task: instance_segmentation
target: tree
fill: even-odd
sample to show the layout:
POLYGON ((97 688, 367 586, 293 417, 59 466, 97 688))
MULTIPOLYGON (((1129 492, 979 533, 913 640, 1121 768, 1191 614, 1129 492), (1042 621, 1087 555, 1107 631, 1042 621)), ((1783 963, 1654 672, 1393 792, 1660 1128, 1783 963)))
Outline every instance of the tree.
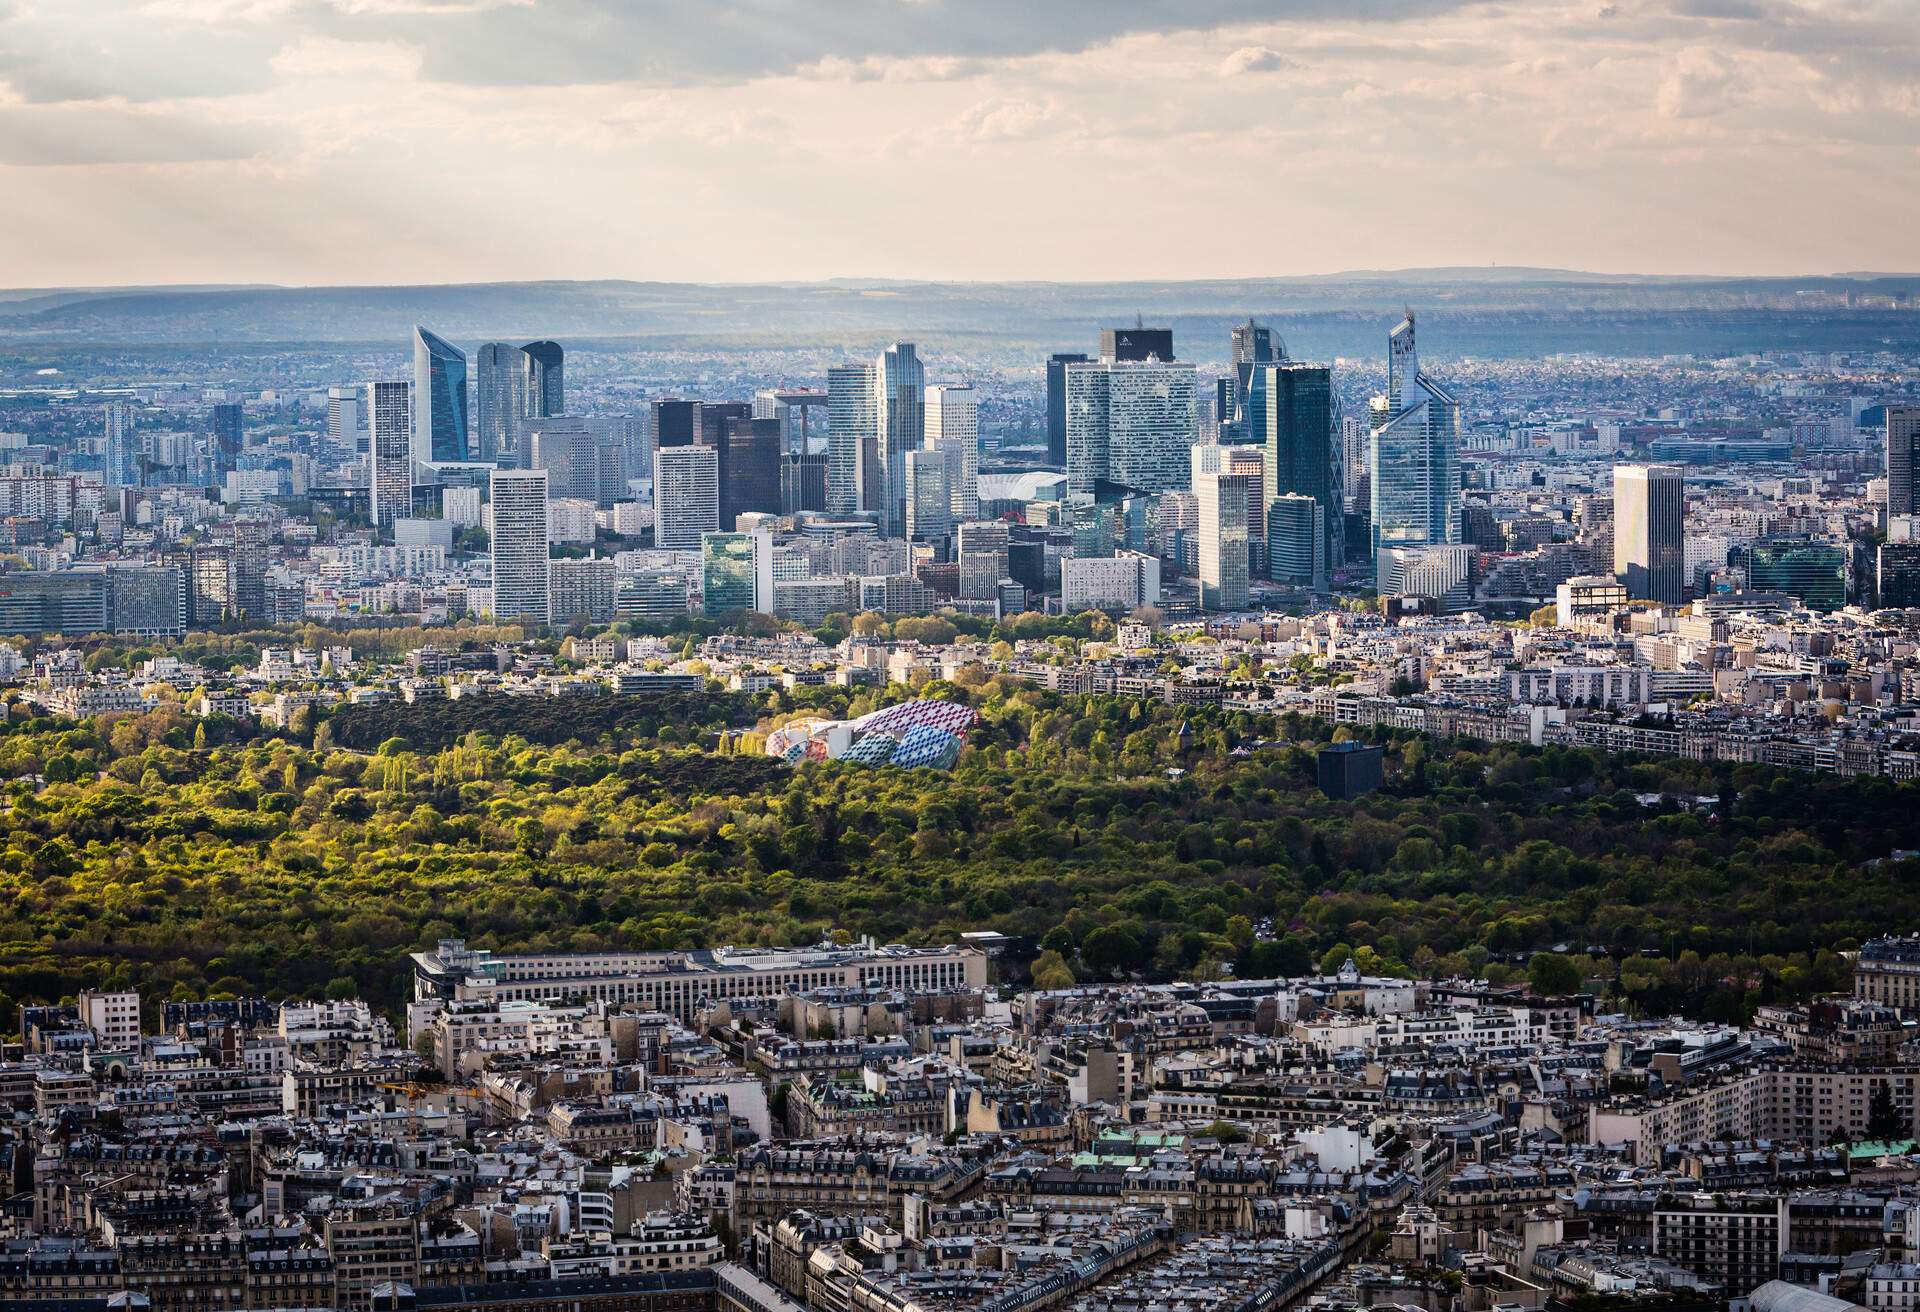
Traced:
POLYGON ((345 1001, 357 998, 360 993, 359 986, 351 976, 341 975, 333 978, 325 985, 324 998, 330 1001, 345 1001))
POLYGON ((1581 978, 1578 970, 1570 959, 1563 955, 1543 952, 1534 954, 1529 961, 1528 974, 1530 991, 1536 996, 1543 997, 1565 996, 1579 991, 1581 978))
POLYGON ((1074 974, 1058 951, 1047 950, 1040 953, 1033 961, 1031 971, 1034 987, 1043 990, 1055 990, 1072 988, 1076 982, 1074 974))
POLYGON ((1877 1083, 1870 1098, 1866 1132, 1868 1139, 1885 1144, 1905 1142, 1913 1137, 1910 1120, 1901 1115, 1894 1101, 1891 1081, 1883 1079, 1877 1083))
POLYGON ((1095 929, 1086 936, 1081 947, 1081 959, 1089 968, 1102 975, 1113 976, 1135 968, 1142 963, 1143 947, 1137 935, 1123 925, 1107 925, 1095 929))

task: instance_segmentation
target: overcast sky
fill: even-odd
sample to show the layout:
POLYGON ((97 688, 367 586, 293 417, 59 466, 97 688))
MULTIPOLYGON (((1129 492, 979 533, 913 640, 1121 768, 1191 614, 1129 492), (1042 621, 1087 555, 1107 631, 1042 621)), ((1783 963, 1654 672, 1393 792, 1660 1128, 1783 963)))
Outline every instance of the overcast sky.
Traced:
POLYGON ((997 280, 1227 277, 1495 262, 1631 272, 1776 273, 1920 269, 1920 0, 1522 0, 1455 5, 1442 0, 214 0, 0 0, 0 286, 156 282, 393 283, 611 277, 727 281, 863 276, 997 280))

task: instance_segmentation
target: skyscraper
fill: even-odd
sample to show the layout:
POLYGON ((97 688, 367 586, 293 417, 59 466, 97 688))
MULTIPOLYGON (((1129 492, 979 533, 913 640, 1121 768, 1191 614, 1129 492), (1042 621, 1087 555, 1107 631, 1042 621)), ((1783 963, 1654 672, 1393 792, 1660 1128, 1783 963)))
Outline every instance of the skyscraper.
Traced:
POLYGON ((840 365, 828 369, 829 454, 827 508, 833 514, 853 514, 868 509, 871 492, 866 477, 870 452, 876 440, 872 369, 864 365, 840 365))
POLYGON ((468 374, 465 354, 421 326, 414 329, 415 387, 413 446, 414 459, 424 464, 461 463, 469 458, 468 429, 468 374))
POLYGON ((1259 367, 1286 359, 1284 346, 1270 328, 1249 319, 1245 324, 1237 326, 1232 330, 1230 345, 1231 362, 1233 367, 1232 412, 1222 411, 1218 417, 1221 429, 1245 432, 1250 421, 1247 412, 1255 370, 1259 367))
POLYGON ((719 503, 720 527, 731 530, 741 514, 756 512, 781 514, 782 422, 777 418, 730 418, 721 421, 719 456, 719 503))
POLYGON ((1632 597, 1676 606, 1685 600, 1685 501, 1682 469, 1671 465, 1614 465, 1613 569, 1632 597))
POLYGON ((1275 581, 1295 584, 1317 592, 1326 590, 1328 532, 1324 505, 1314 498, 1294 493, 1284 493, 1267 503, 1267 523, 1269 576, 1275 581))
POLYGON ((1289 361, 1250 365, 1247 416, 1247 434, 1265 450, 1263 506, 1286 494, 1309 496, 1322 507, 1322 562, 1333 560, 1342 511, 1334 418, 1335 403, 1329 366, 1289 361))
POLYGON ((912 343, 896 343, 882 351, 872 365, 878 461, 882 480, 882 494, 875 508, 881 511, 881 535, 897 537, 905 534, 905 454, 924 445, 924 370, 912 343))
POLYGON ((936 544, 943 549, 952 534, 953 518, 949 479, 950 467, 945 452, 924 449, 908 452, 905 457, 906 507, 905 536, 914 541, 936 544))
POLYGON ((477 376, 476 399, 475 455, 481 461, 499 460, 517 449, 518 435, 517 421, 521 413, 522 357, 520 348, 506 342, 487 342, 478 347, 476 365, 477 376))
POLYGON ((1049 357, 1046 368, 1047 439, 1047 463, 1062 470, 1067 466, 1067 428, 1066 365, 1074 363, 1085 363, 1089 357, 1080 353, 1055 353, 1049 357))
POLYGON ((925 446, 941 452, 946 458, 951 517, 956 524, 979 517, 978 481, 978 436, 977 399, 973 387, 963 384, 935 384, 927 387, 925 393, 925 446))
POLYGON ((700 400, 668 398, 652 402, 654 443, 657 448, 688 446, 698 443, 702 425, 700 400))
MULTIPOLYGON (((1459 407, 1453 396, 1419 369, 1413 314, 1410 310, 1389 336, 1387 395, 1374 398, 1369 471, 1373 549, 1378 563, 1384 550, 1457 545, 1461 539, 1461 506, 1459 460, 1459 407)), ((1386 564, 1381 564, 1382 595, 1386 595, 1386 564)))
POLYGON ((238 458, 243 447, 243 406, 238 403, 213 404, 209 412, 210 454, 216 483, 224 483, 225 475, 237 469, 238 458))
POLYGON ((367 409, 370 419, 370 470, 371 514, 377 532, 390 535, 393 519, 412 515, 413 459, 413 426, 409 383, 399 380, 369 382, 367 389, 367 409))
POLYGON ((551 622, 549 555, 548 473, 544 470, 497 470, 491 476, 492 525, 490 538, 493 591, 493 615, 500 620, 516 620, 541 627, 551 622))
POLYGON ((1920 462, 1920 406, 1888 406, 1886 410, 1885 447, 1885 469, 1888 486, 1888 515, 1920 515, 1920 488, 1916 487, 1915 471, 1920 462))
POLYGON ((363 430, 363 393, 361 389, 348 387, 332 387, 328 392, 327 435, 336 459, 349 460, 360 450, 363 430))
POLYGON ((1166 330, 1110 330, 1103 334, 1103 357, 1099 362, 1067 363, 1068 493, 1098 498, 1117 489, 1146 492, 1186 489, 1190 481, 1190 452, 1197 435, 1194 366, 1171 361, 1171 333, 1166 330))
POLYGON ((522 413, 525 418, 540 419, 566 414, 564 382, 564 350, 557 342, 543 340, 529 343, 520 348, 522 413))
POLYGON ((1249 575, 1247 505, 1251 482, 1246 476, 1208 470, 1192 476, 1198 511, 1198 578, 1202 610, 1243 610, 1248 604, 1249 575))
POLYGON ((103 482, 110 485, 139 486, 141 480, 138 439, 134 429, 132 401, 115 399, 107 402, 103 408, 104 446, 103 482))
POLYGON ((654 456, 655 545, 659 548, 685 550, 699 548, 703 534, 720 531, 718 453, 713 447, 697 446, 658 447, 654 456))

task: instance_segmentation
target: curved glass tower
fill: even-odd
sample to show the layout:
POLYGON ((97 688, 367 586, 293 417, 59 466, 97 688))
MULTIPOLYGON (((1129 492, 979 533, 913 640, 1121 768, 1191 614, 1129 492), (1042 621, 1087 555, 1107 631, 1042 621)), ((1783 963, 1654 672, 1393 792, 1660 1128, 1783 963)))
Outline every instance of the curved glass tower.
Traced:
POLYGON ((564 350, 557 342, 543 340, 529 343, 521 348, 523 362, 524 418, 550 418, 566 414, 564 399, 564 350))
POLYGON ((466 355, 440 337, 417 325, 414 338, 415 360, 413 434, 413 456, 416 462, 433 464, 465 462, 470 458, 468 440, 468 368, 466 355))
POLYGON ((1448 392, 1419 368, 1411 310, 1389 336, 1388 394, 1373 401, 1373 437, 1370 468, 1373 549, 1378 554, 1388 549, 1455 545, 1461 541, 1458 404, 1448 392))

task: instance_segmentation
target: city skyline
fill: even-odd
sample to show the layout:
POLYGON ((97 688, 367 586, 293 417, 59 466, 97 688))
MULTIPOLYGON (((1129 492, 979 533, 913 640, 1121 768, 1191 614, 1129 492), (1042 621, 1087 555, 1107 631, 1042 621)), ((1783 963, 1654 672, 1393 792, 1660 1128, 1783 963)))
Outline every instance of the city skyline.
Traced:
POLYGON ((1373 268, 1386 248, 1411 266, 1525 266, 1654 273, 1779 275, 1913 266, 1915 78, 1920 40, 1897 0, 1810 6, 1775 0, 1627 0, 1498 11, 1467 3, 1414 14, 1389 5, 917 5, 779 6, 777 26, 728 4, 678 16, 581 0, 121 0, 88 6, 0 4, 0 215, 19 238, 0 259, 0 284, 26 287, 258 282, 315 285, 615 277, 726 282, 864 276, 951 279, 1207 278, 1373 268), (1425 220, 1408 232, 1374 182, 1384 172, 1421 195, 1425 220), (1248 268, 1244 234, 1252 216, 1287 239, 1248 268), (992 203, 994 223, 949 200, 956 183, 992 203), (1125 225, 1087 225, 1093 209, 1129 214, 1125 225))

